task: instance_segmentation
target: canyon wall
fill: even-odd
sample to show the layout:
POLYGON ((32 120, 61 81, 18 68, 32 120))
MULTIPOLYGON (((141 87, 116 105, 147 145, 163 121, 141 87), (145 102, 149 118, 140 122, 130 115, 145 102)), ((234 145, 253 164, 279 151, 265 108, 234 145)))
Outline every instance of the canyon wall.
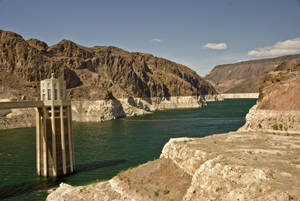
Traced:
MULTIPOLYGON (((300 67, 298 71, 289 72, 287 71, 282 71, 272 72, 268 74, 265 78, 264 83, 261 87, 258 101, 256 105, 252 107, 246 117, 246 124, 239 131, 260 131, 278 133, 299 133, 300 129, 300 83, 300 67)), ((300 64, 300 60, 298 60, 298 64, 300 64)))
POLYGON ((68 97, 74 100, 94 100, 135 97, 146 98, 155 97, 198 96, 212 94, 216 94, 214 87, 194 71, 186 66, 179 64, 163 58, 156 57, 150 54, 135 52, 129 52, 118 47, 104 46, 85 47, 68 40, 63 40, 54 45, 49 46, 44 42, 36 39, 24 40, 22 36, 12 32, 0 30, 0 98, 10 98, 15 95, 18 99, 25 98, 30 100, 39 96, 39 82, 44 79, 50 78, 51 73, 55 73, 55 77, 66 80, 68 97))
POLYGON ((239 62, 231 64, 218 65, 213 68, 209 74, 204 77, 216 88, 219 93, 258 93, 260 87, 263 83, 265 74, 274 70, 278 70, 287 69, 284 67, 291 64, 290 62, 296 60, 300 58, 300 53, 295 55, 289 55, 272 58, 252 60, 239 62))
MULTIPOLYGON (((66 80, 67 88, 67 95, 72 101, 73 116, 75 121, 100 121, 114 119, 119 117, 140 115, 151 111, 164 109, 189 108, 201 107, 205 100, 196 97, 204 97, 208 94, 213 100, 217 93, 213 86, 195 72, 186 66, 145 53, 135 52, 129 52, 118 47, 104 46, 85 47, 65 39, 54 45, 49 46, 44 42, 37 39, 26 40, 16 33, 0 30, 0 98, 4 99, 31 100, 39 100, 40 81, 49 77, 53 72, 57 78, 66 80)), ((10 111, 0 111, 0 129, 34 126, 34 111, 15 110, 10 118, 4 118, 10 111), (21 111, 25 113, 21 115, 21 111)))

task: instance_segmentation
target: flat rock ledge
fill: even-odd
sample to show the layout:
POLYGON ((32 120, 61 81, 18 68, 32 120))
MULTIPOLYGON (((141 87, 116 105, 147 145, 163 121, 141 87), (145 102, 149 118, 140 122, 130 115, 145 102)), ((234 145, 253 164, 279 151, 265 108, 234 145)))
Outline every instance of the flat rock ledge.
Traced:
POLYGON ((95 183, 85 186, 72 187, 66 184, 62 184, 55 190, 48 195, 47 201, 108 200, 136 200, 164 200, 205 201, 209 200, 214 201, 291 201, 300 200, 300 133, 284 134, 278 134, 264 133, 259 132, 236 132, 214 135, 202 138, 183 138, 171 139, 164 147, 160 158, 120 173, 109 181, 95 183))

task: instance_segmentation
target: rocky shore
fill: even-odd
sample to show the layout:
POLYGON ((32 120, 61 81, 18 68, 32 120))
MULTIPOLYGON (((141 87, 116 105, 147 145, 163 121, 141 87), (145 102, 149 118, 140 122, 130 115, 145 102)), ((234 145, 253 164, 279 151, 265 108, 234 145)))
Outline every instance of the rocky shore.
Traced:
MULTIPOLYGON (((193 108, 198 108, 204 106, 206 103, 205 98, 194 96, 178 96, 180 97, 159 98, 161 97, 145 98, 133 98, 133 97, 108 100, 88 101, 72 101, 72 106, 73 120, 75 121, 86 122, 91 121, 95 122, 115 119, 120 117, 131 116, 136 116, 146 114, 158 110, 172 109, 193 108)), ((211 95, 209 100, 219 100, 220 97, 216 95, 211 95)))
POLYGON ((257 105, 254 105, 249 111, 246 117, 246 124, 238 130, 241 131, 256 131, 274 133, 280 133, 284 134, 293 133, 299 133, 300 131, 300 110, 286 111, 269 110, 257 109, 257 105))
POLYGON ((243 98, 243 99, 245 98, 249 99, 247 98, 252 98, 257 99, 259 95, 259 93, 222 93, 224 94, 220 94, 224 99, 228 99, 243 98))
POLYGON ((300 134, 288 135, 276 135, 259 132, 247 133, 249 132, 236 132, 226 134, 209 136, 204 138, 187 138, 171 139, 165 146, 159 159, 147 163, 121 173, 110 180, 105 182, 96 183, 85 186, 72 187, 66 184, 61 184, 59 188, 53 192, 48 196, 47 201, 53 201, 66 200, 70 201, 81 200, 175 200, 184 200, 188 201, 195 200, 237 200, 243 201, 250 200, 274 200, 281 201, 300 200, 300 162, 299 158, 300 150, 300 134))
POLYGON ((35 125, 35 110, 31 108, 29 109, 14 109, 8 114, 4 117, 0 118, 0 129, 11 129, 15 128, 34 127, 35 125))

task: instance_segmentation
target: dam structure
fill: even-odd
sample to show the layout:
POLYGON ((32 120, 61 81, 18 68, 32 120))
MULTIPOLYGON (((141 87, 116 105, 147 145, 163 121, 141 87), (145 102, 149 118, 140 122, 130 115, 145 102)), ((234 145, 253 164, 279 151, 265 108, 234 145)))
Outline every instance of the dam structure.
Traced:
POLYGON ((53 73, 50 79, 42 80, 40 84, 41 101, 27 101, 5 102, 0 102, 0 109, 25 108, 36 108, 36 161, 37 175, 48 177, 57 177, 67 175, 73 173, 75 165, 74 154, 72 124, 71 101, 66 100, 66 81, 55 79, 53 73))

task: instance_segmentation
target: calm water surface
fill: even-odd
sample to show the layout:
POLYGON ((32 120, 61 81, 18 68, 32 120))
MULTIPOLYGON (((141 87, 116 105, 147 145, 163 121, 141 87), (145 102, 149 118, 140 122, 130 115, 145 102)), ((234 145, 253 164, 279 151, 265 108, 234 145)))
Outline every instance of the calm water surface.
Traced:
POLYGON ((47 179, 36 176, 35 157, 35 128, 29 128, 15 129, 0 131, 0 200, 12 201, 19 200, 33 201, 40 200, 45 200, 47 194, 47 190, 56 186, 63 182, 73 185, 82 185, 91 183, 96 181, 107 180, 113 177, 120 171, 154 159, 158 158, 164 145, 170 138, 183 137, 199 137, 236 130, 245 123, 244 119, 250 107, 255 104, 256 99, 235 99, 222 102, 209 103, 207 107, 196 109, 188 109, 161 111, 151 114, 138 117, 127 118, 99 123, 73 123, 74 134, 76 167, 77 173, 70 176, 59 179, 47 179))

